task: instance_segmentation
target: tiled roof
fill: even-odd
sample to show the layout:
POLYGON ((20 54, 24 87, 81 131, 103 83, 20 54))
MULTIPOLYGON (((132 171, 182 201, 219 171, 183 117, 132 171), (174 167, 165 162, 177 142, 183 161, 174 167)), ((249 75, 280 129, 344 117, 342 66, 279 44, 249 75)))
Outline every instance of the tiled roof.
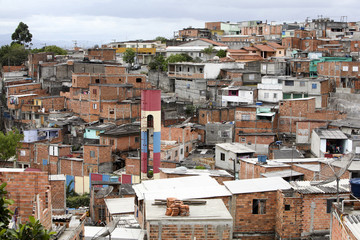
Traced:
POLYGON ((283 49, 285 48, 281 45, 277 43, 273 42, 267 42, 267 46, 268 45, 273 48, 276 49, 280 48, 283 49))
POLYGON ((258 51, 258 49, 254 47, 243 47, 243 49, 250 51, 258 51))
POLYGON ((210 43, 216 46, 226 46, 227 48, 227 45, 222 43, 221 43, 211 40, 203 38, 200 38, 200 40, 210 43))
POLYGON ((258 44, 259 45, 255 45, 253 46, 261 51, 266 52, 274 52, 276 51, 272 48, 266 45, 258 44))

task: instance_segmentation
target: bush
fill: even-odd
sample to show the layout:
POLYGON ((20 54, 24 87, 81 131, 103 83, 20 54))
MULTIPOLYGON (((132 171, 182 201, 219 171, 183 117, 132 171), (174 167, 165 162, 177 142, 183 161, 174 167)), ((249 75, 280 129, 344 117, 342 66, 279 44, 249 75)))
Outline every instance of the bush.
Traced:
POLYGON ((196 166, 195 169, 206 169, 206 167, 202 166, 196 166))
POLYGON ((77 196, 73 196, 69 197, 66 199, 66 203, 68 208, 74 208, 85 207, 83 206, 89 207, 90 203, 90 198, 89 194, 83 194, 85 195, 77 196))

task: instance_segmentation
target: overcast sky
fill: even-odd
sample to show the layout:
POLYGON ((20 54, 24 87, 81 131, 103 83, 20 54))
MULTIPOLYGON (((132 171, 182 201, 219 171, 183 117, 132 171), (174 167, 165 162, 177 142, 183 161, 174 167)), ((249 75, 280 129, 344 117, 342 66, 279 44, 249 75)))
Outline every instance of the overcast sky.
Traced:
POLYGON ((59 41, 86 40, 100 44, 107 43, 114 40, 119 41, 139 39, 152 39, 158 36, 172 37, 175 31, 189 26, 198 27, 204 27, 204 21, 228 21, 235 22, 247 20, 264 20, 280 22, 287 21, 304 21, 306 17, 315 18, 319 15, 339 20, 341 16, 347 16, 349 21, 356 21, 360 20, 356 18, 360 4, 358 0, 304 0, 300 1, 282 0, 256 0, 250 1, 234 0, 127 0, 33 0, 0 0, 0 34, 12 34, 21 20, 28 25, 34 39, 45 41, 59 41))

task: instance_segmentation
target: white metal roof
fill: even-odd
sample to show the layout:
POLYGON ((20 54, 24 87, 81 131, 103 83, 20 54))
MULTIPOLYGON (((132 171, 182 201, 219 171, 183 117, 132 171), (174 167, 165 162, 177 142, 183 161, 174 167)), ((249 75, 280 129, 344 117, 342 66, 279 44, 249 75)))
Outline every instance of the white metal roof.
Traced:
POLYGON ((121 214, 134 212, 134 197, 131 197, 127 198, 118 198, 108 199, 104 199, 106 205, 111 215, 117 214, 121 214))
POLYGON ((227 151, 230 151, 234 153, 252 153, 256 152, 252 149, 240 143, 232 142, 234 143, 220 143, 215 145, 227 151))
POLYGON ((320 171, 320 165, 318 164, 296 164, 294 165, 311 171, 318 172, 320 171))
POLYGON ((231 177, 233 176, 226 171, 224 170, 218 170, 200 169, 186 169, 188 168, 181 166, 183 167, 171 168, 160 168, 161 171, 168 174, 172 174, 189 175, 196 175, 215 176, 220 176, 231 177))
POLYGON ((297 172, 296 171, 287 169, 288 170, 279 171, 269 172, 261 174, 263 176, 267 178, 274 177, 291 177, 304 175, 303 173, 297 172))
MULTIPOLYGON (((135 240, 142 239, 143 235, 143 230, 139 229, 129 228, 115 228, 113 232, 111 234, 111 239, 114 240, 135 240)), ((90 239, 92 239, 99 231, 103 229, 103 227, 85 226, 85 232, 84 230, 85 240, 90 239)), ((107 237, 101 238, 102 239, 110 239, 108 235, 107 237)))
POLYGON ((0 168, 0 172, 24 172, 25 169, 21 168, 0 168))
POLYGON ((241 194, 248 193, 263 192, 278 191, 276 190, 283 189, 281 190, 291 189, 291 185, 281 177, 272 177, 270 178, 261 178, 249 179, 241 180, 229 181, 225 181, 224 184, 230 191, 233 194, 241 194))
MULTIPOLYGON (((332 193, 336 193, 336 181, 334 180, 335 181, 325 184, 314 185, 316 182, 306 181, 299 181, 291 182, 291 185, 294 190, 299 192, 303 194, 319 194, 332 193)), ((349 179, 340 179, 339 186, 339 192, 341 193, 345 193, 350 192, 350 188, 349 179)), ((318 181, 317 183, 321 183, 321 181, 318 181)))
POLYGON ((342 131, 338 130, 330 130, 320 129, 316 129, 315 131, 318 135, 320 138, 329 139, 348 139, 348 138, 342 131))
POLYGON ((64 174, 59 174, 57 175, 49 175, 49 180, 52 181, 66 181, 66 178, 64 174))
POLYGON ((360 239, 360 215, 356 214, 357 215, 353 214, 354 215, 349 215, 344 217, 344 222, 345 224, 357 239, 360 239))
POLYGON ((166 179, 161 179, 144 181, 140 184, 133 185, 133 188, 138 198, 141 199, 151 200, 158 199, 165 199, 169 197, 174 197, 180 199, 180 200, 191 199, 208 198, 220 196, 230 196, 231 194, 225 186, 221 185, 214 179, 208 176, 188 176, 190 177, 185 177, 166 179))

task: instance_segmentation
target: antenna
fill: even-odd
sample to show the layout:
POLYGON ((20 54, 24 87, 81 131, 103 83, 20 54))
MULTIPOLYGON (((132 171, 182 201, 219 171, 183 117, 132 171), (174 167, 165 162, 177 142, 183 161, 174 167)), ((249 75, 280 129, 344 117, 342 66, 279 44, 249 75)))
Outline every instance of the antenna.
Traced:
POLYGON ((106 238, 104 237, 109 236, 109 239, 111 239, 111 234, 115 229, 120 219, 121 218, 113 218, 115 219, 104 227, 97 233, 95 235, 91 240, 96 240, 106 238))
POLYGON ((109 187, 104 187, 102 188, 95 194, 95 198, 99 199, 100 198, 104 198, 108 196, 113 190, 113 186, 107 186, 109 187))
POLYGON ((77 48, 77 40, 73 40, 72 42, 74 43, 74 48, 77 48))
POLYGON ((342 166, 340 169, 341 170, 336 171, 332 165, 335 161, 339 161, 340 160, 335 160, 327 162, 328 165, 331 170, 332 170, 333 174, 333 175, 329 177, 322 181, 312 181, 311 180, 310 185, 315 186, 324 185, 332 182, 336 180, 337 186, 336 185, 337 195, 337 203, 339 203, 339 182, 341 177, 349 167, 351 164, 355 156, 354 153, 351 152, 343 156, 340 161, 342 166))

